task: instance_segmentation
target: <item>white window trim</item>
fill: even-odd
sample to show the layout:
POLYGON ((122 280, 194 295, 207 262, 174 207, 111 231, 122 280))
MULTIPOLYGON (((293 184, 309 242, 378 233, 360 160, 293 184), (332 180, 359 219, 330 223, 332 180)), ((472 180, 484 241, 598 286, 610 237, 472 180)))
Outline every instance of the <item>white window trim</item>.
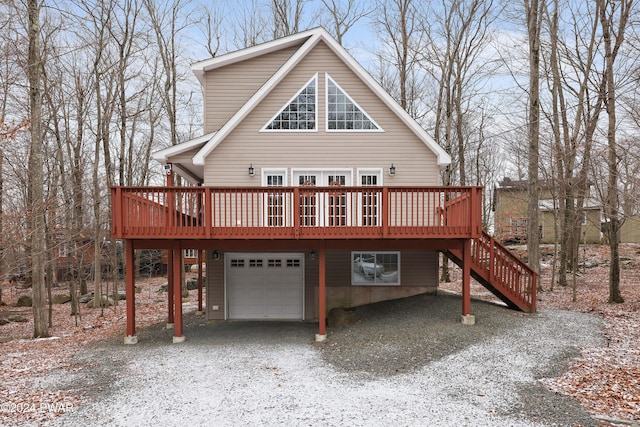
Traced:
POLYGON ((374 251, 360 250, 358 251, 351 251, 351 259, 350 263, 351 267, 351 286, 401 286, 401 251, 374 251), (360 253, 364 253, 377 255, 380 254, 390 254, 397 255, 398 270, 397 271, 397 282, 373 282, 375 283, 354 282, 353 278, 354 276, 353 272, 354 270, 354 255, 360 253))
POLYGON ((306 133, 313 132, 318 132, 319 127, 318 112, 318 72, 313 77, 306 82, 283 106, 283 107, 267 121, 260 131, 261 132, 270 132, 283 133, 302 132, 306 133), (316 114, 315 123, 315 129, 267 129, 268 126, 289 106, 310 83, 315 80, 315 116, 316 114))
MULTIPOLYGON (((316 183, 316 187, 327 187, 328 183, 325 180, 326 176, 333 173, 338 174, 343 174, 349 177, 349 184, 345 187, 350 187, 354 185, 353 181, 354 177, 352 168, 291 168, 291 180, 292 186, 300 187, 300 186, 294 178, 298 175, 318 175, 320 181, 316 183)), ((322 213, 326 213, 325 207, 327 202, 325 193, 324 197, 318 198, 317 203, 316 224, 319 226, 325 226, 327 219, 322 213)), ((348 200, 347 209, 347 221, 349 221, 353 207, 348 200)))
POLYGON ((357 103, 349 93, 345 90, 327 73, 325 73, 325 131, 329 133, 335 133, 333 132, 344 133, 383 133, 386 131, 373 119, 369 113, 357 103), (329 105, 328 98, 328 81, 331 80, 335 86, 345 94, 349 99, 378 129, 329 129, 328 122, 329 113, 328 106, 329 105))
MULTIPOLYGON (((350 177, 350 184, 346 186, 354 186, 353 175, 353 168, 310 168, 307 167, 303 168, 291 168, 290 177, 290 181, 292 184, 292 186, 300 186, 294 179, 295 174, 303 174, 307 175, 318 174, 323 178, 327 173, 334 172, 338 174, 344 173, 350 177)), ((316 186, 323 187, 328 185, 323 183, 321 184, 316 184, 316 186)))
POLYGON ((261 172, 261 185, 267 187, 267 175, 283 175, 283 185, 284 187, 288 186, 288 179, 287 168, 262 168, 261 172))
POLYGON ((379 180, 378 186, 385 186, 383 181, 384 177, 384 168, 358 168, 356 171, 357 181, 356 186, 362 186, 361 181, 361 177, 364 175, 377 175, 379 180))
MULTIPOLYGON (((355 185, 363 188, 382 187, 383 185, 383 168, 358 168, 356 173, 357 181, 355 185), (363 175, 374 175, 378 177, 378 184, 375 186, 365 186, 361 183, 363 175)), ((377 225, 381 224, 381 204, 382 196, 381 189, 378 197, 374 197, 374 199, 379 201, 373 205, 375 211, 369 218, 374 218, 377 225)), ((359 212, 362 212, 364 207, 364 198, 359 198, 357 208, 359 212)), ((365 222, 362 213, 358 217, 358 226, 362 226, 365 222)))
MULTIPOLYGON (((282 187, 288 187, 288 179, 287 168, 263 168, 261 175, 261 186, 268 188, 279 188, 276 186, 267 186, 267 176, 272 175, 279 175, 283 177, 283 183, 282 187)), ((293 219, 289 216, 291 202, 290 198, 283 194, 283 206, 282 226, 291 226, 293 219)), ((265 195, 262 217, 265 225, 269 225, 268 222, 270 217, 269 210, 271 206, 270 201, 270 196, 265 195)))
POLYGON ((198 251, 199 250, 190 248, 191 249, 184 249, 183 252, 183 256, 186 258, 198 258, 198 251))

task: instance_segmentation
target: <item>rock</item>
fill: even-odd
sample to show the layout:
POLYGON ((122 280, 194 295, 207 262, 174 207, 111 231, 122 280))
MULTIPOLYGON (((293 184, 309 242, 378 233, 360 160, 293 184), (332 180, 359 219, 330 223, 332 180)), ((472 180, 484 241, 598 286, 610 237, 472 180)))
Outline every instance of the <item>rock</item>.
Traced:
POLYGON ((329 327, 345 327, 351 324, 353 318, 355 313, 355 309, 351 308, 342 308, 333 308, 329 313, 327 320, 329 327))
POLYGON ((186 280, 187 290, 193 290, 198 289, 198 279, 196 278, 190 278, 186 280))
MULTIPOLYGON (((198 264, 193 264, 192 266, 191 264, 190 271, 193 273, 197 273, 198 271, 198 264)), ((203 272, 206 272, 206 263, 202 263, 202 268, 203 272)))
POLYGON ((82 303, 87 303, 92 300, 93 300, 94 296, 94 293, 93 292, 83 295, 79 298, 79 302, 82 303))
POLYGON ((9 322, 8 320, 1 318, 0 319, 0 325, 8 324, 9 322))
POLYGON ((59 294, 54 296, 53 297, 53 304, 63 304, 71 301, 71 295, 59 294))
POLYGON ((163 284, 162 286, 161 284, 158 290, 158 293, 168 292, 168 284, 163 284))
POLYGON ((27 294, 22 294, 24 295, 20 295, 16 304, 17 307, 31 307, 32 305, 32 296, 27 294))
MULTIPOLYGON (((114 300, 110 298, 105 295, 103 295, 99 306, 104 307, 114 306, 114 300)), ((94 306, 94 299, 91 299, 91 300, 87 302, 87 307, 93 308, 94 306)))
POLYGON ((28 319, 23 316, 19 315, 12 315, 8 316, 8 321, 12 322, 16 322, 23 323, 28 321, 28 319))
MULTIPOLYGON (((126 291, 124 290, 118 290, 117 295, 117 300, 121 301, 122 300, 126 300, 126 291)), ((115 299, 115 296, 114 297, 115 299)))

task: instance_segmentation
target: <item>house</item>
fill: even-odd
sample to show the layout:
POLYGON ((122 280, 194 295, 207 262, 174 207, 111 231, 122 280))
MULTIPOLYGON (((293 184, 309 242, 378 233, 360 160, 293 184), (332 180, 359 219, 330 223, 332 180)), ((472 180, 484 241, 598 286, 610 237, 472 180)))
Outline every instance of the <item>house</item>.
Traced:
MULTIPOLYGON (((640 215, 633 215, 625 218, 621 224, 620 233, 620 243, 640 243, 640 215)), ((603 227, 606 225, 603 223, 603 227)))
MULTIPOLYGON (((494 190, 494 237, 502 243, 510 244, 515 243, 526 243, 527 237, 528 182, 524 180, 512 180, 505 177, 494 190)), ((539 220, 539 228, 540 242, 544 244, 555 243, 555 229, 556 217, 559 212, 557 200, 557 189, 550 183, 542 181, 540 191, 538 208, 540 213, 539 220)), ((602 208, 600 204, 592 198, 586 198, 581 215, 581 243, 601 243, 601 233, 600 228, 602 208)))
MULTIPOLYGON (((436 291, 438 284, 438 251, 444 251, 463 267, 462 321, 471 323, 469 283, 472 274, 514 308, 535 312, 535 275, 529 268, 481 231, 481 187, 439 187, 439 171, 450 163, 450 157, 323 28, 318 28, 193 64, 192 69, 202 86, 204 95, 204 136, 154 153, 153 158, 166 166, 167 187, 112 187, 114 237, 125 240, 127 265, 133 265, 135 250, 154 248, 169 250, 169 278, 168 323, 174 324, 174 342, 182 342, 182 310, 179 292, 181 256, 186 248, 206 252, 206 300, 204 314, 208 320, 246 319, 318 320, 318 341, 326 338, 326 315, 333 307, 346 307, 436 291), (190 186, 173 186, 175 173, 190 182, 190 186)), ((134 273, 127 268, 127 343, 136 343, 134 273)))

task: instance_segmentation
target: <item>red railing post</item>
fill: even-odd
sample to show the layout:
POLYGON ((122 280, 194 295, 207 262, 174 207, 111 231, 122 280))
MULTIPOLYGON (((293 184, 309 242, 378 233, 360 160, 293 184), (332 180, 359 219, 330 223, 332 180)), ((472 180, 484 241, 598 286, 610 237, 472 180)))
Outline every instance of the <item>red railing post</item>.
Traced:
POLYGON ((212 234, 213 224, 211 224, 211 219, 213 218, 212 205, 212 193, 210 187, 206 187, 204 193, 204 200, 203 225, 205 232, 205 238, 211 238, 212 234))
POLYGON ((125 343, 128 342, 134 343, 138 340, 135 338, 135 259, 134 244, 132 240, 127 239, 125 242, 125 257, 126 293, 126 334, 125 343))
POLYGON ((471 259, 471 239, 464 239, 462 243, 462 271, 463 269, 462 278, 462 315, 467 316, 471 314, 470 281, 471 259))
POLYGON ((493 237, 489 237, 489 266, 488 264, 489 270, 489 282, 493 283, 494 278, 495 260, 495 245, 493 237))
POLYGON ((478 237, 477 233, 477 229, 476 204, 476 195, 475 188, 470 188, 466 191, 468 191, 470 196, 469 201, 468 207, 470 218, 469 225, 470 223, 470 232, 473 237, 478 237))
POLYGON ((531 298, 531 310, 532 312, 536 312, 537 290, 537 286, 538 274, 534 271, 533 271, 531 283, 532 283, 531 298))
POLYGON ((390 213, 390 200, 389 189, 385 186, 382 190, 382 201, 381 199, 382 207, 382 225, 381 223, 382 229, 382 237, 385 238, 389 235, 390 213))
POLYGON ((112 204, 113 214, 112 233, 115 238, 123 238, 123 214, 122 210, 123 208, 123 204, 122 187, 116 187, 112 189, 112 204))
POLYGON ((291 203, 291 208, 293 215, 293 224, 294 238, 299 240, 300 234, 300 229, 302 210, 303 209, 302 202, 300 195, 299 187, 294 187, 293 192, 293 203, 291 203))

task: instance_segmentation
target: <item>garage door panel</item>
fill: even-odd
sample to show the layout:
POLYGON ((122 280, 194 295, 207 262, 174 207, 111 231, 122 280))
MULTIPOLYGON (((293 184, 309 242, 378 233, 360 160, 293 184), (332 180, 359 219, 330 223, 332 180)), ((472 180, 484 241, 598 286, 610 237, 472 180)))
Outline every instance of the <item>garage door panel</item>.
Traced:
POLYGON ((303 319, 303 270, 302 266, 303 254, 251 253, 242 254, 228 254, 227 263, 227 303, 229 319, 303 319))

